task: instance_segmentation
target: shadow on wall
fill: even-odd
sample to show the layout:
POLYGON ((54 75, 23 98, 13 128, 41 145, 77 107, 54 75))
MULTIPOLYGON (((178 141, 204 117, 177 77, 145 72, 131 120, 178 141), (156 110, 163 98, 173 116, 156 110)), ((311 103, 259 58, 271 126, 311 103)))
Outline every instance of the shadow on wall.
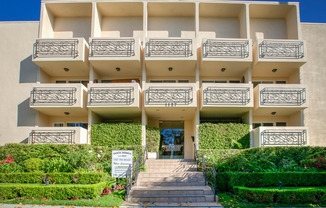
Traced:
POLYGON ((35 114, 38 112, 35 110, 30 108, 29 105, 29 98, 28 98, 22 102, 18 105, 17 116, 17 126, 30 126, 34 127, 36 125, 35 116, 35 114))
POLYGON ((38 72, 39 68, 33 61, 32 63, 32 55, 31 55, 20 62, 20 70, 19 83, 34 83, 38 81, 39 81, 37 77, 38 72))
POLYGON ((22 143, 27 144, 28 142, 28 138, 26 138, 19 143, 22 143))

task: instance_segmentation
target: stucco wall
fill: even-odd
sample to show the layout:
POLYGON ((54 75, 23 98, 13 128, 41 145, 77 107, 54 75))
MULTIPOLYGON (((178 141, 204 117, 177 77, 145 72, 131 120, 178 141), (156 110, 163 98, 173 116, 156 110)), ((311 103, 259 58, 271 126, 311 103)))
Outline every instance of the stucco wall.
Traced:
POLYGON ((38 32, 39 22, 0 22, 0 54, 1 72, 0 81, 2 88, 0 92, 1 101, 0 116, 0 145, 10 142, 27 142, 26 138, 27 138, 31 128, 37 125, 37 111, 29 108, 29 98, 33 83, 39 81, 39 68, 32 61, 32 47, 35 40, 38 36, 38 32))
POLYGON ((307 23, 305 24, 301 24, 301 31, 302 39, 307 41, 306 42, 308 60, 306 64, 301 68, 301 75, 302 83, 307 85, 309 88, 309 107, 304 112, 304 122, 305 126, 309 127, 309 137, 311 145, 321 145, 326 146, 326 96, 325 98, 326 90, 326 60, 325 56, 326 52, 326 35, 326 24, 315 24, 307 23))

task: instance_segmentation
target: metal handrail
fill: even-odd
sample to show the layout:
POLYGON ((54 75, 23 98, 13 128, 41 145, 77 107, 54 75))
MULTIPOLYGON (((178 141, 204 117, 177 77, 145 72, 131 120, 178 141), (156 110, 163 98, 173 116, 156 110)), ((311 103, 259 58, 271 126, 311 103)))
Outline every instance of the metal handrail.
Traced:
POLYGON ((298 130, 292 129, 294 130, 287 129, 286 131, 278 130, 265 130, 261 132, 261 146, 269 145, 272 146, 277 146, 284 145, 289 146, 287 145, 299 146, 306 145, 307 143, 307 131, 305 130, 298 130))
POLYGON ((145 104, 148 105, 162 105, 169 106, 186 105, 190 105, 193 101, 193 88, 191 87, 149 87, 149 88, 145 90, 145 104))
POLYGON ((245 58, 249 57, 249 41, 247 40, 223 40, 213 39, 209 39, 203 43, 203 58, 245 58))
POLYGON ((192 47, 192 39, 150 39, 146 44, 146 57, 188 57, 193 56, 192 47))
POLYGON ((92 57, 128 57, 135 56, 135 40, 133 39, 93 39, 91 43, 90 44, 90 51, 89 56, 92 57))
POLYGON ((128 203, 129 201, 128 197, 132 187, 137 183, 137 181, 139 173, 144 166, 145 166, 146 160, 147 150, 147 146, 145 146, 144 151, 142 157, 140 152, 139 155, 138 153, 137 159, 133 166, 131 165, 129 165, 129 166, 126 173, 126 184, 125 191, 126 189, 125 198, 128 203))
POLYGON ((204 154, 202 154, 202 172, 204 173, 205 179, 205 184, 210 186, 214 195, 214 202, 216 202, 217 188, 217 183, 216 176, 217 178, 217 173, 215 169, 214 165, 208 166, 206 162, 204 154))
MULTIPOLYGON (((209 185, 211 188, 214 195, 214 202, 216 202, 217 190, 217 183, 216 176, 217 178, 217 173, 214 166, 208 166, 206 162, 204 154, 202 154, 201 169, 202 173, 203 172, 205 180, 205 185, 209 185)), ((194 145, 194 156, 197 166, 197 170, 199 170, 200 162, 198 157, 198 153, 197 148, 195 143, 194 145)))
POLYGON ((31 106, 38 105, 45 105, 47 106, 52 104, 53 105, 68 105, 70 106, 75 104, 77 100, 76 95, 77 88, 71 88, 65 87, 63 88, 34 88, 31 92, 31 98, 30 102, 31 106))
POLYGON ((88 92, 88 104, 91 105, 130 105, 135 102, 134 93, 134 88, 132 87, 92 87, 88 92))
POLYGON ((45 131, 38 130, 34 130, 32 131, 31 131, 29 139, 30 139, 29 143, 34 144, 44 144, 49 143, 58 144, 56 143, 63 144, 74 144, 75 142, 75 135, 76 131, 74 130, 43 130, 45 131))
POLYGON ((243 88, 237 87, 232 88, 228 87, 207 87, 207 88, 203 90, 203 104, 206 105, 247 105, 250 101, 250 88, 248 87, 249 88, 241 87, 243 88))
POLYGON ((263 40, 259 45, 259 58, 267 58, 288 59, 301 59, 305 56, 304 51, 304 43, 303 41, 299 41, 275 40, 263 40))
POLYGON ((71 57, 76 58, 78 55, 78 48, 79 40, 77 39, 39 39, 38 41, 37 39, 33 46, 33 58, 50 57, 71 57))
POLYGON ((270 87, 272 88, 265 88, 260 91, 260 104, 263 105, 281 105, 290 106, 288 105, 295 106, 299 106, 303 105, 306 101, 306 90, 305 88, 297 89, 291 89, 283 88, 285 89, 279 88, 274 88, 270 87))

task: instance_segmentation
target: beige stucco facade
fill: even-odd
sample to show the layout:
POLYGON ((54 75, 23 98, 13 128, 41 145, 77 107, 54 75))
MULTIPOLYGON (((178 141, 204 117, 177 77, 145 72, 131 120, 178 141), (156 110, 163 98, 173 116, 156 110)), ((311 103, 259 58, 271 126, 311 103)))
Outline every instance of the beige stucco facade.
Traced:
POLYGON ((1 92, 0 145, 15 142, 25 142, 36 143, 48 138, 62 137, 63 141, 68 138, 75 143, 92 143, 89 132, 92 123, 121 121, 142 123, 143 131, 143 144, 146 144, 145 125, 160 126, 160 121, 182 121, 184 126, 184 158, 193 158, 194 144, 198 145, 198 127, 201 122, 233 122, 238 121, 250 124, 251 130, 251 146, 298 145, 325 145, 326 101, 324 97, 326 75, 323 54, 326 47, 323 40, 326 29, 326 24, 299 23, 299 3, 280 4, 276 2, 222 1, 142 1, 79 0, 79 1, 42 1, 40 22, 0 22, 1 81, 3 90, 1 92), (296 141, 285 144, 284 140, 296 141))

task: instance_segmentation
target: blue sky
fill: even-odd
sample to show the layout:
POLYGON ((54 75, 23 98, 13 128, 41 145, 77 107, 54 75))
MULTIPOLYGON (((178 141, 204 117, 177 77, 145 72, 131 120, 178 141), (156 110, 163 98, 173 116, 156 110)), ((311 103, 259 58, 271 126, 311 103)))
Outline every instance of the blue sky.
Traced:
MULTIPOLYGON (((0 21, 38 21, 40 16, 40 4, 41 0, 1 0, 0 15, 0 21)), ((313 22, 326 23, 326 0, 287 0, 293 2, 300 2, 300 8, 301 22, 313 22)), ((274 0, 259 0, 262 1, 276 1, 274 0)), ((288 2, 285 0, 278 0, 281 2, 288 2)))

